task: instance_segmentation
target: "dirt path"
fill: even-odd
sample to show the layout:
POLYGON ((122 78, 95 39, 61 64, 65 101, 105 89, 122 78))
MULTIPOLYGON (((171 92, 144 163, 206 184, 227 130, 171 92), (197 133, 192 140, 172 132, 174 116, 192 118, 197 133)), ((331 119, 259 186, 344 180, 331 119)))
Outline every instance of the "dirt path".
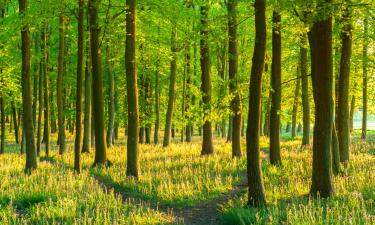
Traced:
POLYGON ((131 194, 125 193, 112 183, 107 181, 101 177, 93 175, 93 177, 99 184, 102 189, 107 192, 112 191, 123 200, 123 202, 141 205, 142 206, 146 206, 153 210, 161 212, 173 216, 176 220, 175 222, 188 225, 211 225, 222 224, 222 216, 220 210, 221 206, 230 200, 239 196, 245 192, 247 185, 244 181, 237 185, 234 185, 231 190, 227 192, 216 198, 199 203, 197 205, 184 208, 174 208, 170 206, 165 205, 137 196, 131 196, 131 194))

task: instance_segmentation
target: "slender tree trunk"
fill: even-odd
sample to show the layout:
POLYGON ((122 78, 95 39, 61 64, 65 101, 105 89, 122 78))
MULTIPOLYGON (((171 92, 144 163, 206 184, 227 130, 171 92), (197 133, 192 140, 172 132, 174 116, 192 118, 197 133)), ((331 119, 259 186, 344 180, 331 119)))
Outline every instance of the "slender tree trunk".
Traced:
POLYGON ((64 12, 61 12, 59 16, 59 44, 58 65, 58 73, 56 86, 57 86, 57 97, 58 119, 58 131, 59 149, 59 153, 60 155, 64 153, 65 151, 65 130, 63 118, 64 109, 63 98, 63 82, 64 66, 65 48, 64 43, 65 45, 65 25, 64 12))
POLYGON ((138 173, 139 157, 138 134, 138 125, 139 121, 138 104, 137 76, 137 69, 135 53, 136 53, 136 0, 126 0, 126 7, 127 11, 126 18, 126 41, 125 60, 126 74, 127 86, 128 108, 128 130, 127 153, 127 168, 126 173, 127 177, 132 177, 138 179, 139 175, 138 173))
POLYGON ((16 143, 19 144, 19 124, 17 122, 17 115, 15 105, 13 101, 11 103, 12 107, 13 123, 14 129, 15 133, 14 131, 15 139, 16 143))
MULTIPOLYGON (((297 134, 296 130, 297 126, 297 120, 298 106, 299 102, 298 100, 300 96, 300 85, 301 81, 302 80, 298 79, 296 81, 296 86, 295 88, 293 108, 292 115, 292 137, 295 138, 297 134)), ((298 77, 299 71, 299 67, 298 70, 297 75, 298 77)))
POLYGON ((272 64, 271 77, 272 95, 270 121, 270 160, 271 164, 276 165, 281 164, 280 143, 279 131, 280 127, 280 122, 281 100, 281 32, 280 28, 281 18, 279 12, 274 11, 273 14, 272 42, 272 64))
POLYGON ((176 40, 176 29, 175 26, 172 30, 171 43, 171 51, 172 59, 170 65, 170 75, 169 94, 168 105, 166 117, 165 127, 164 134, 163 147, 165 147, 169 146, 170 142, 171 132, 173 113, 175 97, 175 87, 176 79, 177 65, 176 60, 177 62, 177 56, 176 51, 177 53, 176 40))
POLYGON ((185 118, 187 122, 185 129, 186 133, 186 142, 190 143, 192 139, 192 125, 190 116, 188 114, 189 111, 192 103, 191 98, 191 91, 190 91, 192 83, 191 70, 191 63, 190 48, 190 44, 189 42, 186 48, 186 71, 187 77, 186 82, 185 101, 185 118))
POLYGON ((249 94, 249 105, 248 122, 246 138, 247 160, 248 190, 249 188, 248 201, 248 205, 255 207, 266 204, 261 166, 260 157, 260 148, 259 143, 261 103, 261 90, 262 76, 264 67, 266 47, 266 0, 255 0, 254 6, 255 10, 255 30, 256 28, 254 51, 252 61, 249 94))
POLYGON ((5 149, 5 113, 4 98, 2 95, 0 98, 1 115, 1 139, 0 154, 3 154, 5 149))
POLYGON ((364 31, 363 38, 364 36, 363 47, 362 61, 363 65, 363 93, 362 98, 363 96, 363 103, 362 101, 363 106, 362 127, 362 136, 361 134, 362 139, 366 139, 367 131, 367 98, 368 100, 367 94, 367 90, 368 76, 367 72, 368 62, 368 55, 367 57, 368 51, 368 22, 367 17, 365 17, 364 22, 364 31))
MULTIPOLYGON (((39 63, 35 62, 34 67, 33 88, 33 103, 32 107, 33 119, 33 126, 35 129, 36 125, 36 114, 37 108, 38 90, 38 64, 39 63)), ((38 38, 36 38, 35 42, 35 50, 38 51, 39 49, 37 42, 38 44, 38 38)))
MULTIPOLYGON (((22 52, 22 86, 23 108, 23 115, 25 127, 26 137, 26 154, 26 161, 25 172, 28 173, 37 168, 37 159, 35 149, 34 132, 32 114, 31 86, 30 65, 30 36, 29 25, 24 24, 21 30, 22 52)), ((27 0, 19 0, 19 12, 21 16, 27 8, 27 0)))
POLYGON ((226 142, 228 142, 232 141, 232 127, 233 129, 232 122, 232 117, 229 117, 228 125, 227 140, 226 142))
POLYGON ((100 42, 100 30, 98 14, 100 4, 100 0, 89 0, 90 17, 91 53, 92 66, 93 86, 93 105, 93 109, 95 121, 95 155, 94 166, 109 165, 110 163, 107 158, 107 147, 106 142, 104 120, 104 105, 102 80, 102 72, 100 42))
POLYGON ((308 55, 307 44, 307 36, 308 35, 304 34, 301 36, 300 57, 300 66, 301 74, 302 92, 302 96, 303 118, 303 133, 302 144, 303 146, 311 144, 310 143, 310 113, 309 92, 309 86, 307 70, 307 59, 308 55))
POLYGON ((211 87, 210 64, 210 60, 209 41, 208 39, 209 33, 208 14, 209 8, 208 3, 204 3, 200 9, 201 15, 200 48, 200 52, 201 56, 200 60, 202 76, 201 74, 201 91, 203 95, 202 100, 204 111, 203 137, 202 148, 201 154, 204 155, 213 154, 214 150, 212 140, 212 127, 210 119, 206 117, 208 117, 208 112, 206 112, 210 109, 211 101, 211 87))
POLYGON ((152 109, 152 105, 151 85, 151 81, 149 76, 148 75, 145 79, 145 114, 146 118, 144 130, 145 132, 145 143, 147 144, 151 144, 151 124, 149 120, 150 116, 151 117, 152 109))
POLYGON ((350 117, 349 119, 350 123, 349 121, 350 125, 350 134, 353 131, 354 127, 353 123, 355 108, 355 95, 352 95, 351 103, 350 108, 350 117))
POLYGON ((108 119, 107 138, 106 136, 107 142, 107 147, 111 147, 112 145, 113 134, 114 126, 115 115, 114 88, 114 77, 112 63, 110 57, 110 51, 109 46, 107 46, 106 53, 107 64, 108 70, 108 88, 109 92, 108 107, 108 119))
POLYGON ((158 144, 159 140, 159 136, 160 118, 160 109, 159 90, 159 62, 157 62, 157 68, 155 72, 155 120, 154 139, 154 144, 158 144))
POLYGON ((42 57, 40 62, 39 79, 38 92, 39 98, 38 115, 38 119, 37 138, 37 147, 36 151, 38 156, 40 156, 42 141, 42 118, 44 101, 43 94, 43 70, 42 68, 43 64, 42 62, 43 60, 42 57))
POLYGON ((339 146, 339 142, 336 130, 335 123, 333 123, 332 132, 332 144, 331 148, 332 160, 332 173, 336 175, 340 173, 340 159, 339 146))
POLYGON ((234 97, 231 102, 231 109, 233 114, 232 121, 232 157, 241 157, 241 121, 242 117, 240 96, 238 90, 238 67, 237 30, 237 0, 229 0, 227 8, 228 8, 228 36, 229 44, 228 42, 229 68, 229 77, 230 81, 229 85, 231 94, 234 94, 234 97))
POLYGON ((82 122, 82 92, 83 75, 84 41, 84 0, 78 0, 79 7, 78 12, 78 38, 77 43, 78 41, 77 62, 77 74, 76 109, 76 133, 74 149, 74 169, 76 173, 81 173, 81 138, 82 128, 81 130, 82 122))
POLYGON ((43 63, 43 71, 44 77, 43 75, 44 96, 44 133, 45 149, 46 155, 48 158, 49 154, 49 139, 50 133, 49 114, 50 110, 49 99, 49 91, 48 70, 48 39, 47 28, 48 28, 47 24, 44 24, 44 30, 42 33, 42 43, 43 63))
MULTIPOLYGON (((333 108, 334 106, 332 98, 333 72, 332 45, 332 17, 327 15, 323 20, 315 21, 309 34, 309 39, 311 51, 311 60, 313 92, 315 107, 315 120, 313 146, 313 162, 312 183, 310 193, 314 197, 319 196, 324 198, 333 195, 333 187, 331 175, 331 152, 332 136, 333 108)), ((326 0, 325 3, 331 3, 331 0, 326 0)))
MULTIPOLYGON (((90 47, 89 49, 90 42, 90 38, 86 38, 86 52, 85 73, 85 100, 84 125, 84 130, 82 152, 86 153, 90 152, 90 137, 91 132, 92 128, 91 126, 93 126, 91 122, 92 118, 91 105, 91 100, 92 92, 91 94, 92 87, 92 83, 90 57, 90 47)), ((87 36, 89 37, 89 29, 86 29, 87 36)), ((88 9, 86 12, 86 16, 88 17, 88 9)), ((91 138, 93 138, 92 134, 91 138)), ((89 23, 89 21, 86 22, 89 23)))

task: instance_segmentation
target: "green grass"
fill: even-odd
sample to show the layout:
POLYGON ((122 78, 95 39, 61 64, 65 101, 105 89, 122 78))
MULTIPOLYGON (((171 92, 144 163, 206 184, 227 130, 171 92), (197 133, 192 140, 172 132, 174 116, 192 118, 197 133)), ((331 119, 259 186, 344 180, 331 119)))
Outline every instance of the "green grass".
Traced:
MULTIPOLYGON (((197 140, 191 144, 172 144, 168 149, 157 145, 141 145, 140 163, 141 175, 138 182, 126 179, 126 148, 124 144, 118 144, 108 150, 108 157, 113 163, 113 167, 91 169, 94 153, 82 154, 83 174, 75 175, 72 170, 73 160, 73 146, 70 140, 65 156, 58 156, 55 141, 57 137, 53 136, 52 157, 42 157, 37 171, 31 175, 24 175, 23 170, 25 157, 15 153, 19 151, 19 146, 13 144, 7 145, 6 154, 0 156, 0 224, 176 224, 180 222, 171 212, 166 212, 165 208, 181 209, 185 207, 193 207, 203 202, 213 200, 232 190, 233 186, 244 182, 246 163, 245 157, 239 160, 232 159, 230 144, 220 139, 215 139, 215 156, 200 157, 201 144, 197 140), (104 191, 98 180, 115 190, 104 191), (123 201, 123 197, 136 199, 123 201), (156 210, 154 205, 160 205, 160 210, 156 210)), ((375 224, 375 175, 374 134, 370 133, 370 142, 363 142, 355 137, 351 148, 351 160, 342 176, 334 178, 336 195, 328 200, 306 198, 311 182, 311 148, 300 149, 300 138, 283 142, 282 147, 283 166, 279 167, 270 166, 267 159, 267 139, 262 137, 261 144, 263 162, 262 166, 268 205, 259 209, 246 208, 246 192, 221 206, 222 217, 226 224, 375 224)))

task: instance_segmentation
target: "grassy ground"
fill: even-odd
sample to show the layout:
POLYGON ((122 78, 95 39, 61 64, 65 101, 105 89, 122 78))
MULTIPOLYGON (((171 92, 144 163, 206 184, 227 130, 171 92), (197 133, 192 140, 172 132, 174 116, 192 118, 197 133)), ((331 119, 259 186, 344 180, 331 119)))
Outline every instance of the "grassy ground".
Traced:
MULTIPOLYGON (((13 144, 7 145, 6 154, 0 156, 0 224, 175 224, 182 223, 180 216, 188 211, 192 211, 203 203, 212 204, 214 208, 219 207, 221 222, 229 224, 375 224, 375 181, 374 177, 375 159, 375 142, 363 142, 355 138, 351 150, 351 161, 342 176, 335 178, 336 196, 327 200, 314 200, 306 197, 310 186, 311 168, 311 148, 299 149, 299 140, 289 140, 282 143, 283 166, 279 168, 271 166, 267 161, 267 139, 262 139, 263 172, 268 203, 267 207, 256 210, 246 208, 246 189, 225 202, 215 201, 231 192, 245 181, 245 159, 235 160, 231 158, 230 144, 221 139, 215 139, 215 156, 200 157, 200 142, 196 141, 191 144, 173 144, 166 149, 153 145, 141 145, 141 177, 138 183, 125 179, 126 165, 125 145, 120 143, 109 149, 108 157, 114 163, 112 167, 92 169, 93 153, 83 155, 83 173, 79 176, 72 174, 73 156, 72 142, 68 144, 67 153, 63 156, 57 155, 57 147, 53 144, 53 156, 40 161, 38 170, 31 176, 23 175, 24 157, 18 154, 19 148, 13 144)), ((214 216, 210 210, 202 208, 193 216, 205 218, 201 214, 207 213, 207 217, 214 216)), ((375 134, 370 134, 371 140, 375 140, 375 134)))

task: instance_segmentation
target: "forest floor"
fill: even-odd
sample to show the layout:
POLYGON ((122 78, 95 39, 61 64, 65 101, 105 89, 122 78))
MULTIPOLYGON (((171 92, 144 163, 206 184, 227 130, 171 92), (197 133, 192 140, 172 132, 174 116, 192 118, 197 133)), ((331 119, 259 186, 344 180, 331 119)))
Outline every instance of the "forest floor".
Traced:
POLYGON ((300 149, 300 139, 292 140, 285 135, 282 145, 283 166, 279 167, 271 166, 268 161, 267 138, 262 138, 261 142, 263 163, 262 167, 268 206, 258 209, 246 208, 246 158, 232 159, 230 145, 220 138, 215 139, 215 155, 200 157, 200 142, 196 140, 189 144, 176 143, 167 148, 156 145, 141 145, 140 163, 141 173, 139 181, 126 180, 126 148, 123 140, 108 150, 108 158, 113 162, 113 166, 106 168, 92 168, 94 153, 82 154, 83 172, 79 175, 73 174, 73 137, 69 136, 66 154, 58 156, 54 133, 53 137, 52 152, 51 157, 41 157, 38 170, 29 176, 22 173, 26 157, 19 155, 19 146, 11 142, 12 136, 7 137, 6 154, 0 156, 0 224, 335 224, 339 221, 343 224, 375 224, 375 133, 370 133, 368 142, 363 142, 358 137, 358 133, 354 133, 351 148, 351 160, 340 176, 334 178, 336 195, 328 200, 306 198, 311 182, 311 147, 300 149))

